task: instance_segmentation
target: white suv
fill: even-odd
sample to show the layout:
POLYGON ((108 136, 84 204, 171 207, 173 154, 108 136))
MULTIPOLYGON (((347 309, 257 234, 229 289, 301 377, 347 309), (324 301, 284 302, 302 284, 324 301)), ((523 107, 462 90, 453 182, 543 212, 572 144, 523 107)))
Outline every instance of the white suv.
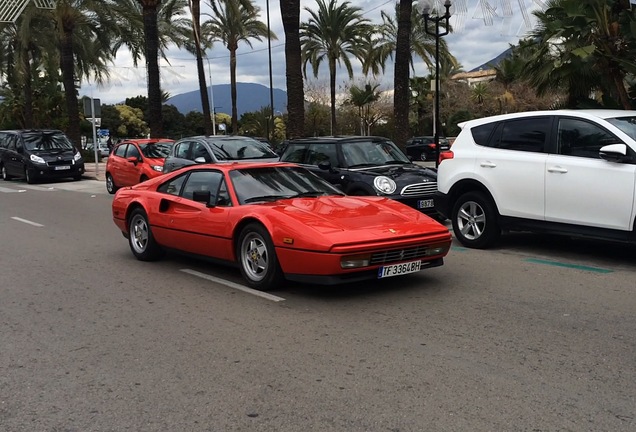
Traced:
POLYGON ((451 219, 455 236, 465 247, 486 248, 495 242, 503 229, 539 231, 636 243, 636 111, 606 110, 557 110, 509 114, 468 121, 459 125, 462 129, 449 152, 443 153, 438 172, 438 191, 435 201, 437 211, 451 219))

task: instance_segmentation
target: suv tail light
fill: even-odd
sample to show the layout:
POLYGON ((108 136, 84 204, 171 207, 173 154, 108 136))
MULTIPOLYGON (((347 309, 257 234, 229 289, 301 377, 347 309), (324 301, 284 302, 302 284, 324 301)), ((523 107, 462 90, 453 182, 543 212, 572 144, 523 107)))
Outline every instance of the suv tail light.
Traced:
POLYGON ((452 159, 454 158, 454 154, 451 150, 447 150, 447 151, 440 152, 439 156, 438 165, 442 163, 441 162, 447 159, 452 159))

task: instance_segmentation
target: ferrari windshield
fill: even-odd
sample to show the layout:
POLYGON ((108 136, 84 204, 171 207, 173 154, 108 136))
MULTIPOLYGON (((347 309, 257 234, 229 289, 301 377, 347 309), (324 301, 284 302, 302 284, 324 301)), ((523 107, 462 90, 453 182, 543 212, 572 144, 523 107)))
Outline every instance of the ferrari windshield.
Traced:
POLYGON ((26 149, 31 151, 48 150, 72 150, 73 146, 64 133, 60 131, 28 131, 23 134, 24 145, 26 149))
POLYGON ((169 156, 170 151, 174 144, 173 142, 158 142, 150 144, 140 144, 140 148, 144 156, 148 158, 165 158, 169 156))
POLYGON ((270 147, 266 144, 248 137, 233 137, 222 139, 215 139, 211 137, 208 139, 208 143, 215 156, 219 160, 231 160, 254 159, 269 159, 274 158, 278 159, 278 155, 272 151, 270 147))
POLYGON ((281 199, 301 197, 314 197, 326 195, 344 195, 341 191, 304 168, 300 167, 260 167, 254 168, 237 169, 230 172, 230 177, 240 204, 269 201, 281 199))
POLYGON ((365 140, 361 141, 346 142, 342 144, 342 152, 346 167, 356 167, 384 165, 391 164, 407 164, 411 162, 405 154, 392 142, 387 140, 365 140))

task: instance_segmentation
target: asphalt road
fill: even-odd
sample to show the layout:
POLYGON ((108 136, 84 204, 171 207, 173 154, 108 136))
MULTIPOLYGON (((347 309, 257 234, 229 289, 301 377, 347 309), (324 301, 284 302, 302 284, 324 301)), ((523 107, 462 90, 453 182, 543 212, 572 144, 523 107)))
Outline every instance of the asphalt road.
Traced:
POLYGON ((636 273, 634 247, 522 234, 507 236, 498 248, 481 252, 454 246, 443 267, 377 282, 328 288, 289 284, 273 292, 274 298, 261 298, 222 281, 242 284, 238 271, 173 255, 156 264, 135 261, 126 242, 111 221, 109 196, 102 182, 86 181, 31 186, 20 182, 0 182, 0 432, 179 431, 636 431, 636 273))

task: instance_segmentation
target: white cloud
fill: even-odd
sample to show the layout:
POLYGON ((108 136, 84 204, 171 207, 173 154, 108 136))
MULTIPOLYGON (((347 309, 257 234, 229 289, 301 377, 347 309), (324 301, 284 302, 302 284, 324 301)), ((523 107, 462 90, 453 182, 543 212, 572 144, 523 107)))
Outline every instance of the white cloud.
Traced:
MULTIPOLYGON (((533 18, 530 11, 537 9, 541 1, 537 0, 455 0, 456 13, 451 19, 455 32, 445 37, 451 51, 467 71, 492 59, 518 41, 529 29, 525 23, 533 18)), ((127 97, 147 94, 146 75, 143 59, 140 66, 135 68, 129 54, 121 50, 111 70, 112 80, 103 88, 87 85, 83 86, 80 93, 100 98, 103 104, 121 102, 127 97)), ((161 60, 162 89, 173 95, 198 89, 196 63, 193 56, 185 50, 172 49, 169 54, 169 63, 161 60)), ((265 39, 262 43, 254 40, 252 48, 243 43, 239 48, 237 60, 237 81, 242 82, 251 82, 269 86, 268 45, 265 39)), ((280 13, 280 3, 275 0, 269 0, 271 30, 278 36, 278 40, 271 40, 272 72, 273 87, 285 89, 284 33, 280 13)), ((215 85, 230 83, 229 64, 229 51, 218 42, 209 53, 209 63, 205 61, 206 79, 215 85)), ((374 22, 380 22, 380 11, 395 13, 395 0, 358 0, 349 2, 363 9, 364 16, 374 22)), ((392 87, 393 67, 390 63, 384 75, 375 79, 387 88, 392 87)), ((308 14, 303 7, 317 8, 314 0, 301 0, 301 20, 307 20, 308 14)), ((266 0, 254 0, 261 9, 261 20, 266 23, 266 0)), ((415 65, 415 75, 423 75, 428 72, 421 62, 415 65)), ((354 75, 357 80, 362 77, 359 65, 355 63, 354 75)), ((338 83, 347 79, 345 71, 338 74, 338 83)), ((326 70, 321 72, 321 79, 326 79, 326 70)), ((313 78, 309 69, 308 74, 313 78)))

